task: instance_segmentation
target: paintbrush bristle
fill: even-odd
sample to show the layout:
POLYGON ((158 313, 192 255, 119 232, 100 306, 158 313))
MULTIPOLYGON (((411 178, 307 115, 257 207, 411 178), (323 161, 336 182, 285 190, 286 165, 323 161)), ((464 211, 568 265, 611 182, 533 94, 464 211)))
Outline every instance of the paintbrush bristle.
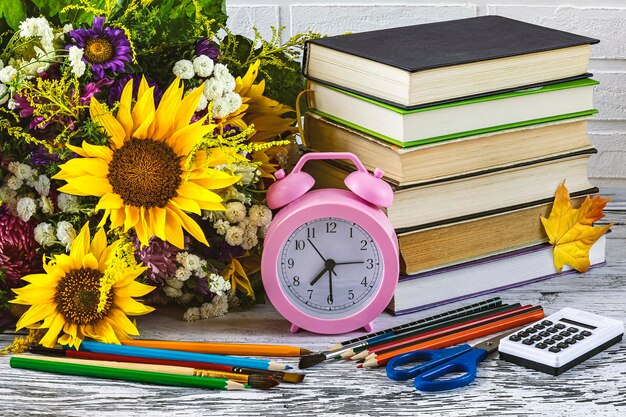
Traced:
POLYGON ((299 368, 302 369, 308 368, 313 366, 326 360, 326 355, 322 353, 317 353, 319 354, 314 354, 303 356, 300 359, 299 364, 299 368))
POLYGON ((305 374, 301 373, 285 372, 282 376, 282 382, 291 383, 300 383, 304 380, 305 374))
POLYGON ((274 378, 273 376, 265 374, 253 374, 248 376, 248 384, 251 388, 260 389, 269 389, 275 386, 279 385, 279 381, 274 378))

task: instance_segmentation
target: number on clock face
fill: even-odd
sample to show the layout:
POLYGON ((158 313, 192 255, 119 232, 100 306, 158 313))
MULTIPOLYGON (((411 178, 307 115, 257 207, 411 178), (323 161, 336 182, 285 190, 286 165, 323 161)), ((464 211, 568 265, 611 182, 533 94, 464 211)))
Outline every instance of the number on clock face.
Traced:
POLYGON ((278 276, 285 295, 296 305, 313 315, 337 318, 349 316, 368 304, 377 292, 383 275, 383 268, 378 247, 369 234, 357 224, 345 219, 329 217, 312 220, 302 225, 291 234, 281 249, 278 267, 278 276))

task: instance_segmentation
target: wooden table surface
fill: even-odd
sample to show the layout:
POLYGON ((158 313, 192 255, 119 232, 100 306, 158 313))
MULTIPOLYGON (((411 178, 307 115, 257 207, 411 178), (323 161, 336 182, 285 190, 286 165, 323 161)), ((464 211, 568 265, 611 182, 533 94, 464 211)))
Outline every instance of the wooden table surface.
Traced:
MULTIPOLYGON (((410 382, 389 381, 382 369, 360 370, 349 362, 325 363, 307 370, 302 384, 283 384, 269 391, 217 391, 149 385, 57 375, 14 369, 8 366, 8 356, 0 357, 0 416, 48 415, 53 416, 217 415, 232 416, 312 416, 316 415, 385 416, 389 415, 470 416, 504 415, 601 416, 626 415, 626 342, 622 342, 557 377, 526 369, 500 360, 494 355, 480 365, 477 379, 467 387, 443 393, 423 393, 415 391, 410 382)), ((608 265, 583 274, 569 275, 496 294, 508 302, 541 304, 548 315, 569 306, 626 321, 626 206, 621 197, 607 212, 606 220, 616 223, 608 236, 607 255, 608 265)), ((138 320, 142 337, 187 340, 217 340, 298 345, 317 351, 352 336, 322 336, 304 332, 289 334, 289 324, 268 305, 258 305, 250 311, 230 314, 221 318, 188 323, 179 319, 180 314, 154 314, 138 320)), ((376 329, 384 328, 450 309, 464 302, 396 318, 384 313, 375 323, 376 329)), ((9 341, 8 335, 0 335, 0 346, 9 341)), ((288 359, 288 363, 296 365, 298 360, 288 359)))

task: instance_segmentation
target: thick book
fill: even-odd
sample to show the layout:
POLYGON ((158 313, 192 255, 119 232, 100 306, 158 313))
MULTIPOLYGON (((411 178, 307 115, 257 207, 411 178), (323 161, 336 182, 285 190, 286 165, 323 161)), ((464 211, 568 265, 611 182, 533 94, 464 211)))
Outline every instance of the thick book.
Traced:
MULTIPOLYGON (((569 192, 590 191, 594 190, 587 177, 588 158, 597 151, 593 148, 584 148, 575 151, 549 156, 517 164, 502 166, 478 172, 462 174, 407 186, 391 186, 394 190, 394 202, 387 210, 387 214, 392 224, 398 233, 422 226, 439 224, 443 221, 460 221, 480 213, 484 215, 493 214, 525 205, 529 202, 552 198, 559 185, 566 179, 569 192)), ((329 161, 312 161, 305 166, 305 170, 315 178, 317 188, 345 188, 343 181, 350 171, 329 161)))
POLYGON ((522 162, 575 149, 591 146, 587 130, 587 118, 576 118, 479 135, 464 138, 405 148, 397 146, 308 111, 305 116, 305 126, 306 146, 314 151, 331 152, 351 152, 358 156, 362 163, 372 172, 376 167, 384 170, 386 179, 396 185, 403 185, 445 177, 460 173, 469 173, 491 168, 496 166, 522 162))
MULTIPOLYGON (((458 265, 411 276, 401 276, 393 298, 388 308, 394 315, 402 315, 448 303, 484 295, 576 272, 566 264, 560 274, 555 268, 553 256, 553 246, 549 244, 541 244, 519 250, 458 265)), ((591 266, 605 264, 606 236, 602 236, 590 249, 589 255, 591 266)))
POLYGON ((307 78, 320 81, 406 108, 424 104, 576 76, 587 72, 591 46, 599 40, 498 16, 480 17, 321 38, 306 42, 303 63, 303 73, 307 78))
MULTIPOLYGON (((498 214, 478 217, 458 222, 438 225, 414 230, 398 234, 401 274, 410 275, 474 260, 547 242, 548 238, 540 220, 540 216, 549 217, 553 202, 530 202, 528 207, 505 211, 498 214)), ((572 207, 579 207, 588 194, 573 193, 571 197, 572 207)))
POLYGON ((593 107, 593 87, 599 82, 586 78, 578 80, 515 91, 409 110, 399 108, 342 90, 315 82, 310 82, 309 105, 314 112, 338 123, 401 147, 407 147, 442 141, 571 118, 591 115, 597 112, 593 107))

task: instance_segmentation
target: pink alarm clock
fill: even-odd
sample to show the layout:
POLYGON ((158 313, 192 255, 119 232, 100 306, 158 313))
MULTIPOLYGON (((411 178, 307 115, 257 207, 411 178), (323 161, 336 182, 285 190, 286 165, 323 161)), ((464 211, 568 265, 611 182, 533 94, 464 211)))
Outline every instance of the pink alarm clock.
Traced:
POLYGON ((394 293, 399 275, 398 242, 392 225, 382 209, 391 206, 393 199, 393 192, 390 186, 382 180, 383 171, 377 168, 372 176, 353 153, 308 153, 302 157, 288 176, 282 169, 275 174, 278 181, 270 186, 267 195, 268 206, 273 209, 282 208, 271 223, 265 237, 261 268, 265 291, 272 304, 292 324, 291 331, 295 332, 300 328, 322 334, 337 334, 363 328, 368 332, 372 330, 371 322, 386 308, 394 293), (348 190, 324 189, 310 191, 315 182, 311 175, 301 171, 306 161, 313 160, 351 160, 358 169, 346 176, 344 182, 348 190))

